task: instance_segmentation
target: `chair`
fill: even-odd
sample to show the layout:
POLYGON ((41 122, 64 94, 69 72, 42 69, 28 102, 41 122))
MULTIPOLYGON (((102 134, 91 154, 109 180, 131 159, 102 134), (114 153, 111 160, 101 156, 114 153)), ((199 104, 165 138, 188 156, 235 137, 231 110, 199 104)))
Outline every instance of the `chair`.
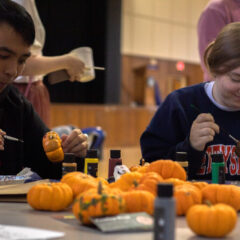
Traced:
POLYGON ((154 81, 154 92, 155 102, 157 106, 160 106, 162 102, 161 94, 158 83, 156 82, 158 81, 154 81))

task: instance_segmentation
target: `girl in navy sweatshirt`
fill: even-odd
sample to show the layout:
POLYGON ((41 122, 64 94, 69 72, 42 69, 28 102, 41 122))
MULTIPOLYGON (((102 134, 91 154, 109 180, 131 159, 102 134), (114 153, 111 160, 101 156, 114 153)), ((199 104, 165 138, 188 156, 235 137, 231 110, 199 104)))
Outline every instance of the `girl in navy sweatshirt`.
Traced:
POLYGON ((224 158, 226 179, 233 180, 240 180, 240 158, 235 154, 236 143, 221 129, 225 130, 237 139, 240 139, 240 40, 240 22, 230 24, 223 28, 214 42, 210 43, 205 52, 205 62, 215 81, 198 84, 177 90, 168 95, 166 99, 159 108, 147 128, 142 135, 140 140, 142 153, 144 159, 149 162, 159 159, 175 159, 176 152, 187 152, 189 164, 189 177, 193 179, 210 179, 211 175, 211 155, 215 153, 222 153, 224 158))

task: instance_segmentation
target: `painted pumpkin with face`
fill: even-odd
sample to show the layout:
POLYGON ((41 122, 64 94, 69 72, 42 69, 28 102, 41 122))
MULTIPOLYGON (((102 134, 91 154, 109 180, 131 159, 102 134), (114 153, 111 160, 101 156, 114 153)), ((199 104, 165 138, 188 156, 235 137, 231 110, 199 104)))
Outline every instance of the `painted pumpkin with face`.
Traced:
POLYGON ((53 162, 59 162, 63 161, 64 157, 64 153, 61 144, 61 139, 57 133, 53 131, 50 131, 45 134, 42 140, 42 143, 45 153, 50 161, 53 162))

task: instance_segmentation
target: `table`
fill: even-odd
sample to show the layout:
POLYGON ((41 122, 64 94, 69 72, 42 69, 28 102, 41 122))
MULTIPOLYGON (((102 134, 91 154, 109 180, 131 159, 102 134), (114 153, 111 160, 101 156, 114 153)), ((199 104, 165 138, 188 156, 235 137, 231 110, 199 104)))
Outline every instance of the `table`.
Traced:
MULTIPOLYGON (((56 216, 62 216, 66 215, 70 213, 70 211, 54 212, 34 211, 27 203, 6 203, 0 202, 0 224, 13 225, 24 226, 38 228, 48 230, 65 232, 65 237, 60 239, 73 240, 86 240, 127 240, 129 239, 134 240, 152 240, 154 235, 150 232, 126 233, 104 234, 99 231, 92 228, 86 227, 79 224, 77 220, 73 219, 69 222, 64 222, 57 219, 56 220, 56 216)), ((192 233, 190 229, 188 228, 184 217, 177 217, 176 224, 176 240, 208 240, 208 238, 203 238, 199 237, 192 233)), ((239 239, 240 229, 240 216, 239 214, 237 226, 236 226, 234 231, 224 240, 235 240, 239 239)))

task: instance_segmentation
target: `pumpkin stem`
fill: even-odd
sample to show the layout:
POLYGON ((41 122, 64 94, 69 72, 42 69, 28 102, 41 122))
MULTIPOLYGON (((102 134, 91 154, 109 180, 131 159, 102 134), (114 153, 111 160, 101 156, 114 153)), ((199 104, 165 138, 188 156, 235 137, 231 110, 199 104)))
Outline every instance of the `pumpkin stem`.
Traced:
POLYGON ((138 187, 139 184, 138 183, 135 179, 133 182, 134 187, 138 187))
POLYGON ((98 194, 101 195, 102 193, 102 188, 103 190, 102 186, 102 182, 100 181, 99 181, 98 188, 98 194))
POLYGON ((144 166, 145 165, 145 161, 142 157, 140 160, 140 166, 144 166))
POLYGON ((210 207, 212 206, 212 204, 210 200, 205 200, 204 203, 210 207))

